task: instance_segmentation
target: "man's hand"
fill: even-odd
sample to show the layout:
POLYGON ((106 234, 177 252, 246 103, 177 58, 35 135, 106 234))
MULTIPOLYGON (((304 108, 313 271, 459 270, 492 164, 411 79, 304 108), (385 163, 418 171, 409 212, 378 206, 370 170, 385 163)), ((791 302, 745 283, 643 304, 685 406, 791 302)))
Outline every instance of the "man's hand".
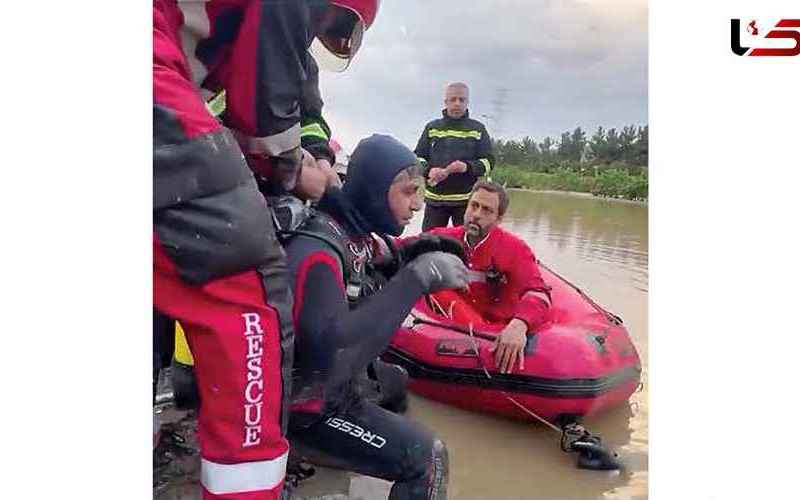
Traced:
POLYGON ((450 163, 445 169, 450 173, 462 173, 466 172, 468 167, 466 163, 459 160, 457 160, 450 163))
POLYGON ((248 162, 254 171, 260 173, 267 173, 271 190, 279 191, 283 190, 288 191, 294 190, 299 182, 298 173, 303 162, 303 150, 298 146, 274 156, 267 157, 261 154, 254 154, 248 155, 248 162), (270 170, 262 172, 261 168, 266 168, 266 164, 270 166, 270 170))
POLYGON ((495 362, 501 373, 511 373, 517 360, 519 361, 519 369, 524 369, 524 351, 527 339, 526 335, 527 331, 527 324, 521 320, 514 317, 500 333, 490 351, 495 353, 495 362))
POLYGON ((327 186, 342 187, 342 182, 335 170, 327 159, 322 158, 315 161, 317 166, 325 173, 327 180, 327 186))
POLYGON ((449 174, 446 168, 434 167, 430 169, 428 176, 428 181, 429 185, 433 186, 444 180, 449 174))

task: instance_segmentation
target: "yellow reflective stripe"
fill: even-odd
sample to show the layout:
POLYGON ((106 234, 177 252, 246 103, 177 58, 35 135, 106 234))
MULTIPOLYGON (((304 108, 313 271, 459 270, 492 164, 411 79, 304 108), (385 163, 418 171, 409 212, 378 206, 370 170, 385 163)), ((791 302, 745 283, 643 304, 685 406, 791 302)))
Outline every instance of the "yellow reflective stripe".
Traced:
POLYGON ((482 158, 478 160, 483 164, 485 168, 485 172, 484 175, 488 175, 491 171, 491 165, 488 159, 482 158))
POLYGON ((462 138, 470 138, 481 139, 481 132, 474 130, 469 131, 461 130, 455 130, 449 129, 445 130, 435 129, 430 129, 428 133, 428 137, 431 138, 453 137, 462 138))
POLYGON ((306 125, 301 128, 301 137, 305 137, 309 136, 318 137, 323 139, 327 141, 329 138, 320 124, 316 123, 313 123, 306 125))
POLYGON ((226 94, 224 89, 211 98, 206 102, 206 106, 208 110, 213 116, 218 117, 225 111, 226 107, 226 94))
POLYGON ((175 321, 175 337, 174 360, 184 365, 191 366, 194 364, 193 357, 186 339, 185 333, 179 322, 175 321))
POLYGON ((434 201, 466 201, 469 199, 470 193, 460 194, 449 194, 445 195, 434 193, 427 189, 425 191, 425 197, 434 201))

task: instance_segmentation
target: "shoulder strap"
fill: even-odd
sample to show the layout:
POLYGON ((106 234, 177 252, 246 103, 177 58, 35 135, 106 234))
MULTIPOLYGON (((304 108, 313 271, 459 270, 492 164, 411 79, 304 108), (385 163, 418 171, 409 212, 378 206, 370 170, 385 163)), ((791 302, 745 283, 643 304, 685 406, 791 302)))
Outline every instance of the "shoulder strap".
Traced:
POLYGON ((331 217, 323 213, 311 210, 311 215, 295 230, 280 230, 284 245, 292 238, 298 236, 303 236, 321 241, 336 253, 342 266, 347 296, 352 307, 361 297, 366 274, 366 264, 372 259, 372 250, 368 243, 354 241, 350 239, 343 228, 331 217))
POLYGON ((339 259, 342 267, 345 280, 347 280, 350 272, 350 262, 347 245, 349 239, 341 226, 330 217, 323 213, 311 210, 310 215, 296 229, 290 230, 282 230, 281 233, 288 239, 295 236, 300 235, 321 241, 331 248, 339 259))

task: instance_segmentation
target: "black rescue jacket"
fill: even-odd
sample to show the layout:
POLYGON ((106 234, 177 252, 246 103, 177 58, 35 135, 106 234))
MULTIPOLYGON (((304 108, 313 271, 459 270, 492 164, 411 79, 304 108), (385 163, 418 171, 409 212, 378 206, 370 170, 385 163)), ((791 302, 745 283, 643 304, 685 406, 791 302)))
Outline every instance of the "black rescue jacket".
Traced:
POLYGON ((489 175, 494 163, 489 134, 482 123, 469 117, 468 111, 460 118, 451 118, 442 110, 442 118, 429 122, 425 127, 414 152, 425 167, 426 186, 425 195, 425 203, 435 206, 465 204, 472 188, 480 176, 489 175), (434 186, 427 185, 427 178, 429 170, 434 167, 444 168, 450 163, 457 160, 464 161, 468 166, 467 172, 450 174, 446 179, 434 186))

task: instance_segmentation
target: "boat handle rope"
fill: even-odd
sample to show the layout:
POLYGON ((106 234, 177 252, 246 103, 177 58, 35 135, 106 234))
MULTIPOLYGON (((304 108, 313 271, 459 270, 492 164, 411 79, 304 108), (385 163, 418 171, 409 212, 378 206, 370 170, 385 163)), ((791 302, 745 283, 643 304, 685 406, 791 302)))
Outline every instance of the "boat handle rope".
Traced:
MULTIPOLYGON (((506 392, 501 390, 500 393, 510 402, 532 417, 549 427, 557 432, 561 433, 563 431, 545 419, 541 417, 520 403, 506 392)), ((468 332, 474 349, 476 353, 480 353, 479 348, 474 332, 473 323, 470 322, 468 332)), ((480 357, 480 356, 477 357, 480 367, 488 380, 493 380, 493 378, 480 357)))
POLYGON ((561 275, 557 273, 540 261, 536 260, 538 265, 544 268, 567 284, 586 300, 597 310, 605 315, 607 319, 618 326, 623 324, 622 318, 602 307, 578 287, 576 286, 561 275))
MULTIPOLYGON (((609 321, 618 326, 623 325, 623 321, 621 317, 611 312, 604 308, 595 301, 581 289, 568 280, 563 276, 557 273, 537 259, 536 264, 543 267, 552 274, 557 277, 572 288, 583 298, 593 306, 597 311, 602 313, 609 321)), ((449 315, 433 295, 427 295, 431 300, 431 302, 439 311, 442 315, 452 320, 452 314, 454 303, 450 302, 449 315)))

